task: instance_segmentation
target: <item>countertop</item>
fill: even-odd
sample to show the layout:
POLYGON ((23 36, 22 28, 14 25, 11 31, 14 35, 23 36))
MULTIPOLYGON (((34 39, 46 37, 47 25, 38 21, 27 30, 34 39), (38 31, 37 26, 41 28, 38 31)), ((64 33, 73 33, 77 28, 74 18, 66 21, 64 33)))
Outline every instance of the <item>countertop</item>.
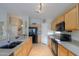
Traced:
POLYGON ((60 41, 59 39, 55 39, 53 36, 49 36, 49 38, 53 39, 58 42, 58 44, 62 45, 64 47, 73 53, 77 56, 79 56, 79 41, 77 41, 73 39, 70 41, 60 41))
POLYGON ((72 42, 66 42, 60 41, 62 42, 58 44, 60 44, 73 53, 77 56, 79 56, 79 42, 74 40, 70 41, 72 42))
POLYGON ((21 37, 15 40, 12 41, 24 41, 22 43, 18 45, 14 48, 10 49, 1 49, 0 47, 0 56, 8 56, 14 52, 15 52, 17 48, 19 48, 26 39, 28 37, 21 37))
POLYGON ((79 41, 74 40, 68 41, 60 41, 59 39, 55 39, 56 42, 57 40, 58 44, 59 44, 63 46, 63 47, 67 49, 73 53, 77 56, 79 56, 79 41))

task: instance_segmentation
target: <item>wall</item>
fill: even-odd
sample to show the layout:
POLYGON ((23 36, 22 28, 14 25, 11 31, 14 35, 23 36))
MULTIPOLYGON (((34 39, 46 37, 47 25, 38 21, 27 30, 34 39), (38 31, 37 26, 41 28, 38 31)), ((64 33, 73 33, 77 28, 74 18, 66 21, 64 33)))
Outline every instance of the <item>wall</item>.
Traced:
MULTIPOLYGON (((23 15, 16 15, 16 13, 12 14, 8 14, 12 12, 9 12, 3 8, 1 8, 0 11, 0 22, 3 21, 4 23, 4 30, 5 28, 4 35, 5 36, 4 39, 6 39, 6 37, 8 41, 7 34, 7 31, 6 33, 7 29, 7 25, 6 27, 7 23, 6 24, 8 17, 8 15, 12 15, 21 16, 22 18, 22 20, 26 20, 26 22, 28 17, 23 15)), ((27 30, 27 32, 28 32, 28 31, 27 30)))
MULTIPOLYGON (((7 11, 4 9, 0 9, 0 22, 4 22, 4 27, 3 27, 5 30, 3 30, 4 32, 3 33, 3 37, 4 35, 3 39, 5 39, 7 34, 6 33, 6 26, 7 15, 7 11)), ((0 38, 0 40, 1 40, 1 39, 0 38)))
POLYGON ((48 32, 50 31, 51 27, 51 21, 48 19, 47 18, 45 23, 44 24, 42 20, 41 24, 42 26, 41 25, 42 29, 41 27, 42 32, 41 37, 41 43, 43 43, 47 45, 48 45, 48 32))
POLYGON ((75 31, 71 33, 72 39, 73 40, 75 40, 79 41, 79 31, 75 31))

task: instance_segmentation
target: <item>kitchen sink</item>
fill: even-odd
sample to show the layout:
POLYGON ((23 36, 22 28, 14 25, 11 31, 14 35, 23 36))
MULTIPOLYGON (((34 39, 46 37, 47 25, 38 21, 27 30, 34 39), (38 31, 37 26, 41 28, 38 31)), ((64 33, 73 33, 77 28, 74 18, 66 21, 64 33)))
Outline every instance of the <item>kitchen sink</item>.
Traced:
POLYGON ((15 47, 21 43, 23 41, 17 41, 13 42, 9 44, 4 45, 0 47, 2 49, 11 49, 15 47))

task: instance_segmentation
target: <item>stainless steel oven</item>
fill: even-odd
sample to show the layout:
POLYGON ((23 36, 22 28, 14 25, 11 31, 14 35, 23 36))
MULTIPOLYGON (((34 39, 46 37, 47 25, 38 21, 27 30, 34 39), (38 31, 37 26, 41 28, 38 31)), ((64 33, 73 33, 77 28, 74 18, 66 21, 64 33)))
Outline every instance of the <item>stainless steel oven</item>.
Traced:
POLYGON ((53 38, 52 40, 52 44, 51 42, 52 47, 52 51, 56 57, 57 55, 58 57, 58 45, 57 40, 56 42, 53 38))

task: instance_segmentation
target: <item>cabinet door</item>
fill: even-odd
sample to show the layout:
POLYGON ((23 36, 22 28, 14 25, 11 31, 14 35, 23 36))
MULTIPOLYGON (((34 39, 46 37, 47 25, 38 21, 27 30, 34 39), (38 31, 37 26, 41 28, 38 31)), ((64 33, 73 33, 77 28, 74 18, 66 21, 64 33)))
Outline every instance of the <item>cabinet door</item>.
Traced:
POLYGON ((48 46, 51 50, 51 38, 49 38, 48 41, 48 46))
POLYGON ((75 54, 73 54, 73 53, 69 51, 68 54, 68 56, 75 56, 75 54))
POLYGON ((51 25, 52 29, 52 30, 56 30, 56 24, 61 23, 63 20, 64 22, 64 15, 57 17, 52 23, 51 25))
POLYGON ((23 43, 14 53, 15 56, 28 56, 29 53, 32 47, 32 38, 27 39, 24 43, 23 41, 23 43))
POLYGON ((53 21, 51 25, 51 29, 54 30, 56 30, 55 22, 53 21))
POLYGON ((64 15, 60 16, 57 18, 56 24, 58 24, 64 21, 64 15))
POLYGON ((78 15, 77 11, 77 8, 75 7, 67 13, 65 15, 65 29, 68 30, 73 30, 77 28, 77 18, 78 20, 77 13, 78 15))
POLYGON ((58 46, 58 56, 67 56, 68 54, 68 52, 63 46, 59 45, 58 46))

